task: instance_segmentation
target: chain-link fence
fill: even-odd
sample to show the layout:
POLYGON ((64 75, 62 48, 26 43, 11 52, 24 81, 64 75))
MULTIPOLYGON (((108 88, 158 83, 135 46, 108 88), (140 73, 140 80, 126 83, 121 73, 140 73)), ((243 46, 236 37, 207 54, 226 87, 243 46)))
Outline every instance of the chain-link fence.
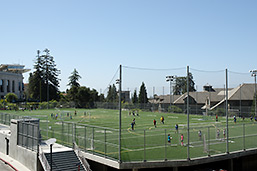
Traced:
POLYGON ((18 126, 18 130, 17 132, 18 136, 17 145, 24 147, 33 151, 38 151, 38 145, 40 138, 39 122, 40 121, 36 119, 32 120, 31 119, 29 120, 20 120, 17 122, 18 126))
POLYGON ((9 127, 11 123, 11 119, 19 119, 24 117, 22 116, 16 115, 5 113, 0 113, 0 123, 5 125, 9 125, 9 127))
POLYGON ((42 135, 43 139, 46 139, 46 132, 48 132, 48 138, 56 138, 58 143, 71 147, 73 146, 73 141, 74 143, 75 141, 79 148, 90 153, 106 157, 111 158, 116 160, 118 157, 118 152, 119 154, 118 148, 119 144, 118 143, 118 130, 109 128, 93 126, 89 125, 73 123, 74 122, 67 122, 62 121, 55 123, 55 126, 51 126, 48 130, 41 130, 42 135))
MULTIPOLYGON (((122 130, 121 139, 121 159, 123 162, 142 161, 169 160, 184 160, 188 158, 192 158, 205 157, 220 154, 224 154, 228 152, 241 151, 253 148, 256 148, 257 136, 256 130, 257 124, 254 122, 251 123, 230 125, 229 126, 227 131, 225 124, 219 123, 211 126, 191 127, 189 133, 190 137, 189 146, 189 157, 187 149, 188 134, 186 126, 178 130, 172 129, 146 129, 130 130, 132 129, 122 130), (169 143, 168 141, 168 136, 172 137, 169 143), (229 138, 227 141, 227 133, 229 138)), ((72 147, 74 141, 83 150, 90 153, 115 160, 119 160, 119 138, 117 129, 113 129, 69 122, 65 122, 61 121, 57 125, 48 130, 48 135, 57 139, 57 142, 64 145, 72 147)))
MULTIPOLYGON (((121 151, 119 151, 119 130, 110 128, 63 121, 59 120, 50 126, 46 124, 50 121, 46 120, 40 123, 40 132, 38 129, 38 124, 19 121, 18 124, 18 144, 26 148, 33 150, 37 150, 37 143, 41 135, 43 140, 50 138, 56 138, 58 143, 72 147, 74 141, 76 142, 80 149, 90 153, 115 160, 119 160, 119 152, 121 155, 121 162, 168 160, 186 160, 188 157, 192 159, 200 157, 204 157, 238 151, 242 151, 254 148, 256 148, 257 136, 256 130, 257 126, 256 121, 241 123, 229 123, 228 130, 224 121, 219 122, 212 122, 203 126, 190 126, 189 134, 190 138, 188 135, 187 127, 180 125, 179 129, 135 129, 121 129, 121 151), (189 149, 188 146, 188 138, 189 138, 189 149), (168 136, 170 137, 170 141, 168 141, 168 136)), ((18 116, 7 114, 1 114, 1 123, 10 124, 10 118, 18 118, 18 116)))

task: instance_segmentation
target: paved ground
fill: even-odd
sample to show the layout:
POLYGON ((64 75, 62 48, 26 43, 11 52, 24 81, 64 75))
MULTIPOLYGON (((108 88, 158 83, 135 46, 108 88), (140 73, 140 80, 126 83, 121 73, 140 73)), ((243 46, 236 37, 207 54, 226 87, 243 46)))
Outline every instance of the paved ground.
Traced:
POLYGON ((0 162, 0 170, 3 171, 14 171, 14 169, 13 169, 7 164, 5 164, 1 159, 0 162))

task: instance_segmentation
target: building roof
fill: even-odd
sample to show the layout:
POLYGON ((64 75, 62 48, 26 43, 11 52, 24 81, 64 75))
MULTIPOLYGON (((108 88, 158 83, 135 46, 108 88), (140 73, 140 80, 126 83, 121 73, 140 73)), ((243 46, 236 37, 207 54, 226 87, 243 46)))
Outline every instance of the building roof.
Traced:
MULTIPOLYGON (((209 100, 210 98, 211 103, 215 105, 210 108, 214 109, 225 101, 225 92, 224 88, 213 88, 214 91, 209 91, 211 92, 206 91, 194 92, 189 92, 189 96, 194 99, 197 104, 200 104, 205 105, 207 97, 209 100)), ((232 101, 235 100, 246 100, 250 101, 253 100, 255 84, 242 84, 235 88, 232 88, 228 89, 228 100, 232 101)), ((168 95, 160 95, 162 96, 157 96, 149 102, 154 103, 170 103, 170 96, 168 95)), ((184 104, 184 100, 186 99, 187 95, 187 93, 185 93, 181 95, 174 95, 174 104, 184 104)))
POLYGON ((27 72, 31 70, 29 69, 24 69, 25 65, 13 64, 1 64, 0 67, 0 71, 6 72, 17 73, 21 74, 27 72))

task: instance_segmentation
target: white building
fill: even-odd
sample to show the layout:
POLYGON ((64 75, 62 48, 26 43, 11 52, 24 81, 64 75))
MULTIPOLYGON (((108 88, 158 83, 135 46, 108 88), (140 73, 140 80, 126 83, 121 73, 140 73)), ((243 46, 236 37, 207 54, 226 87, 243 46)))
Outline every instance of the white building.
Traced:
POLYGON ((9 93, 13 93, 17 95, 18 99, 23 99, 24 97, 24 91, 23 76, 22 74, 26 72, 30 71, 30 69, 24 69, 25 66, 24 65, 14 64, 1 64, 0 67, 0 99, 3 99, 5 95, 9 93))

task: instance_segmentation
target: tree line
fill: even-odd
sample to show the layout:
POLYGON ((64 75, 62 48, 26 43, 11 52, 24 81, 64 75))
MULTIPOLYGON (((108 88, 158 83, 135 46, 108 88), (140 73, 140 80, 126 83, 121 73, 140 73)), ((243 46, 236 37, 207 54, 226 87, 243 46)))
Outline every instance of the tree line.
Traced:
MULTIPOLYGON (((70 87, 64 92, 59 92, 59 84, 60 80, 58 77, 60 73, 60 70, 58 70, 55 63, 54 58, 50 53, 50 50, 46 49, 41 52, 38 49, 34 66, 34 72, 30 73, 29 78, 29 84, 27 94, 27 101, 35 101, 42 102, 54 100, 64 102, 74 102, 75 107, 82 108, 91 108, 95 107, 95 102, 118 102, 119 97, 118 95, 118 91, 115 85, 109 85, 107 95, 105 98, 103 94, 99 94, 96 89, 91 89, 88 87, 80 85, 79 81, 81 77, 75 67, 70 76, 68 77, 69 83, 66 85, 70 87)), ((143 104, 148 103, 148 98, 147 93, 146 86, 143 81, 140 87, 139 94, 135 89, 131 98, 131 102, 134 104, 143 104)), ((186 92, 187 77, 177 77, 175 81, 174 94, 178 95, 186 92)), ((191 73, 189 75, 189 87, 190 91, 195 91, 193 77, 191 73)), ((122 101, 125 101, 124 97, 122 97, 122 101)))

